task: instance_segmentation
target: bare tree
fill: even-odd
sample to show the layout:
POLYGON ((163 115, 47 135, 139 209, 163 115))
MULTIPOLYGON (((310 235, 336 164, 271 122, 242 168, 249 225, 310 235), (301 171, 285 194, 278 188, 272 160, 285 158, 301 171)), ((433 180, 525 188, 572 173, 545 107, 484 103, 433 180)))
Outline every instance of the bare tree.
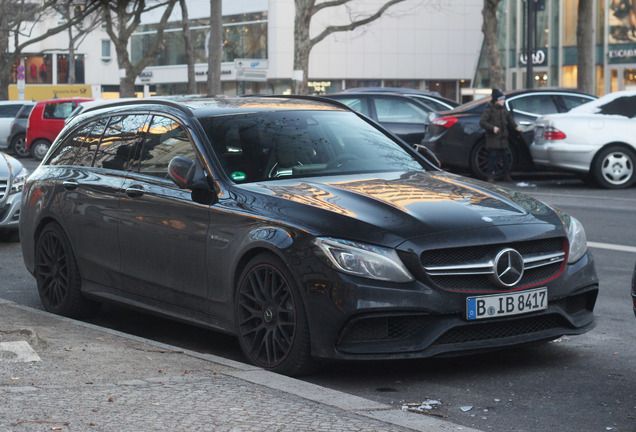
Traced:
POLYGON ((497 9, 501 0, 484 0, 484 5, 482 11, 483 20, 482 25, 482 31, 484 38, 486 53, 488 59, 489 71, 489 76, 490 86, 494 88, 504 88, 505 82, 502 64, 501 60, 501 56, 498 45, 498 28, 497 9))
MULTIPOLYGON (((68 19, 63 23, 50 28, 35 37, 34 34, 37 24, 56 11, 52 8, 57 4, 57 0, 45 0, 36 2, 8 0, 0 0, 0 100, 8 100, 8 86, 11 82, 14 69, 24 51, 28 47, 63 31, 83 21, 85 17, 96 11, 100 5, 92 3, 86 3, 85 7, 80 9, 73 17, 68 19)), ((81 4, 80 0, 75 4, 81 4)))
MULTIPOLYGON (((101 24, 103 16, 97 10, 89 16, 84 15, 84 19, 75 24, 67 28, 69 42, 68 46, 69 56, 67 66, 68 76, 67 83, 72 84, 76 83, 75 68, 75 52, 79 47, 87 35, 94 30, 101 24)), ((60 15, 69 19, 78 15, 82 15, 82 11, 87 5, 78 4, 75 0, 56 1, 54 8, 60 15)))
POLYGON ((165 27, 177 0, 156 1, 148 5, 145 0, 96 0, 102 4, 106 26, 106 30, 115 47, 120 73, 120 97, 131 97, 135 96, 134 85, 136 77, 151 63, 159 49, 162 41, 165 27), (143 52, 141 57, 134 65, 128 51, 128 43, 132 34, 140 24, 142 13, 163 7, 164 9, 161 19, 155 26, 156 32, 143 52))
POLYGON ((369 16, 358 19, 354 19, 346 25, 328 26, 313 38, 310 35, 310 26, 312 18, 319 12, 325 9, 345 5, 352 2, 354 0, 329 0, 316 4, 316 0, 295 0, 295 5, 294 40, 295 46, 293 67, 295 71, 302 71, 302 79, 293 81, 293 92, 296 94, 308 94, 308 69, 310 53, 314 46, 333 33, 339 32, 350 31, 370 23, 382 16, 387 9, 396 4, 405 0, 390 0, 385 2, 376 12, 369 16))
POLYGON ((207 88, 207 95, 210 96, 221 94, 221 68, 222 46, 223 39, 222 0, 210 0, 210 35, 208 43, 208 65, 207 88))
POLYGON ((579 0, 578 5, 578 9, 577 28, 576 32, 577 36, 577 86, 580 91, 592 94, 595 94, 594 81, 594 47, 593 16, 594 0, 579 0))
POLYGON ((185 49, 186 53, 187 72, 188 82, 188 94, 195 94, 196 90, 194 50, 194 46, 192 40, 192 36, 190 28, 187 4, 187 0, 179 0, 182 13, 182 25, 185 49))

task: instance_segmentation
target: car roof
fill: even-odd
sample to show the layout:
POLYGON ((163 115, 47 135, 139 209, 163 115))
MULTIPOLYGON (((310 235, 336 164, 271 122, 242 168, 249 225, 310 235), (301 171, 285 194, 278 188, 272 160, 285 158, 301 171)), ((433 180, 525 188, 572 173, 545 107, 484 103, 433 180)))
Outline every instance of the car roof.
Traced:
POLYGON ((442 97, 440 93, 432 91, 421 90, 417 89, 396 87, 358 87, 354 88, 349 88, 342 91, 345 92, 383 92, 406 93, 417 94, 433 96, 442 97))
POLYGON ((303 110, 334 110, 351 111, 346 106, 320 97, 304 96, 286 96, 278 95, 253 97, 249 96, 233 97, 214 97, 191 95, 165 98, 157 97, 119 101, 112 103, 106 103, 91 107, 87 107, 81 115, 100 110, 107 110, 115 107, 132 106, 162 106, 176 108, 196 117, 204 117, 222 114, 228 114, 258 111, 303 110))

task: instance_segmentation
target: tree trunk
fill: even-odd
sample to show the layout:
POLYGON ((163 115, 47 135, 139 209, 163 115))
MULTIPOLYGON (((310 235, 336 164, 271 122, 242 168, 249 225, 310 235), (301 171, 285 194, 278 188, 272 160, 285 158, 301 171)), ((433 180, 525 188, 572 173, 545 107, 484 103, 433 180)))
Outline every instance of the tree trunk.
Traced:
POLYGON ((192 35, 190 30, 188 12, 186 0, 180 0, 180 4, 182 12, 182 22, 184 42, 186 53, 188 83, 188 94, 197 94, 195 75, 194 50, 192 39, 192 35))
POLYGON ((498 30, 497 9, 501 0, 484 0, 484 6, 482 12, 483 18, 482 31, 484 35, 485 46, 489 67, 489 79, 491 87, 503 89, 505 85, 505 81, 503 71, 501 60, 501 56, 498 45, 498 30))
POLYGON ((595 34, 593 30, 593 16, 594 0, 579 0, 578 6, 577 33, 577 86, 579 91, 591 94, 596 94, 594 86, 594 76, 595 72, 594 63, 594 44, 595 34))
POLYGON ((293 94, 299 94, 301 95, 308 94, 308 68, 310 52, 313 46, 311 43, 309 31, 311 19, 313 12, 312 10, 314 1, 300 0, 295 0, 296 7, 294 27, 294 35, 295 45, 293 66, 294 74, 301 72, 303 77, 293 76, 293 94))
POLYGON ((223 31, 222 26, 223 22, 222 13, 222 0, 210 0, 210 36, 208 46, 209 55, 208 60, 207 95, 210 96, 219 95, 222 93, 221 84, 221 63, 222 53, 223 31))

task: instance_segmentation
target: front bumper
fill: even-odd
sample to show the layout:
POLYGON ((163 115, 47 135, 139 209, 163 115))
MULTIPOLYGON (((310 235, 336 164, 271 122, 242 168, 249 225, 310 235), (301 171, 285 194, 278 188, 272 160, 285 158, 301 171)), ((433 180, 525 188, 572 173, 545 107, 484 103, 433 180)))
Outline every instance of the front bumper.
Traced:
POLYGON ((18 230, 20 211, 21 197, 22 193, 16 193, 14 194, 8 195, 4 201, 0 201, 0 229, 18 230))
POLYGON ((382 285, 340 275, 338 279, 307 282, 303 284, 312 343, 312 355, 324 359, 361 360, 400 359, 455 355, 492 350, 552 340, 562 336, 585 333, 595 327, 593 311, 598 292, 598 282, 592 258, 589 254, 573 265, 566 265, 559 277, 542 285, 548 288, 549 303, 547 310, 514 316, 470 321, 466 319, 466 298, 472 294, 441 290, 418 281, 408 284, 382 285))

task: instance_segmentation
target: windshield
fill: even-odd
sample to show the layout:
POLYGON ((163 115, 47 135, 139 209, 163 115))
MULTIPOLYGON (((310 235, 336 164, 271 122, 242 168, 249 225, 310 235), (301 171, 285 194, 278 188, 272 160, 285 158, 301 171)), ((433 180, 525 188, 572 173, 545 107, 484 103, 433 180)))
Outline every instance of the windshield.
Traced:
POLYGON ((215 153, 227 175, 235 182, 251 182, 282 178, 370 172, 422 170, 424 165, 397 143, 353 113, 338 111, 299 111, 254 112, 245 114, 218 116, 199 119, 211 142, 215 153))

